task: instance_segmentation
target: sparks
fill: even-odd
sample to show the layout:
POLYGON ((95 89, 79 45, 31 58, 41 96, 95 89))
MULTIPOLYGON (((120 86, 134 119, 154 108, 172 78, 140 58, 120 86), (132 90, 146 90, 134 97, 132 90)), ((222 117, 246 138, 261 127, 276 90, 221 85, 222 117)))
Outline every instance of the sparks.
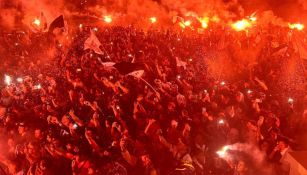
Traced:
POLYGON ((304 29, 304 25, 299 23, 291 24, 290 22, 288 25, 290 29, 295 29, 300 31, 304 29))
POLYGON ((241 31, 246 30, 246 29, 251 27, 251 25, 249 21, 245 19, 238 21, 234 23, 231 25, 233 29, 235 29, 237 31, 241 31))
POLYGON ((40 26, 41 22, 39 19, 35 19, 33 22, 34 25, 39 26, 40 26))
POLYGON ((107 23, 111 23, 112 21, 112 17, 109 15, 105 16, 104 17, 104 21, 107 23))
POLYGON ((157 18, 156 17, 152 17, 151 16, 150 21, 152 24, 157 22, 157 18))

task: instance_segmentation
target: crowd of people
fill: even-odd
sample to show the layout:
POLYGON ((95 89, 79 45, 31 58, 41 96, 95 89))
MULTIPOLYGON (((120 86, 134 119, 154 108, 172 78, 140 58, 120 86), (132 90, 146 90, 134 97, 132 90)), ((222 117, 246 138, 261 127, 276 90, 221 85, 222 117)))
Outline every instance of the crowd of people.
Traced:
POLYGON ((292 71, 301 70, 305 63, 300 58, 293 40, 289 40, 289 29, 278 27, 251 35, 246 32, 230 32, 224 29, 209 30, 200 34, 193 31, 181 32, 169 30, 149 30, 145 32, 132 26, 96 28, 95 33, 101 44, 102 53, 98 54, 91 50, 84 50, 84 42, 90 35, 92 27, 75 28, 63 41, 48 34, 17 32, 2 35, 0 50, 0 75, 4 78, 1 83, 0 124, 0 174, 9 175, 51 175, 56 174, 71 175, 184 175, 260 175, 288 174, 290 168, 284 157, 290 150, 303 150, 307 144, 301 141, 306 136, 307 120, 306 78, 302 70, 294 76, 299 84, 282 84, 290 62, 297 59, 300 64, 292 71), (106 66, 106 62, 139 63, 143 65, 144 74, 141 78, 122 74, 114 67, 106 66), (220 153, 229 144, 233 149, 220 153), (240 149, 236 149, 236 144, 241 144, 240 149))

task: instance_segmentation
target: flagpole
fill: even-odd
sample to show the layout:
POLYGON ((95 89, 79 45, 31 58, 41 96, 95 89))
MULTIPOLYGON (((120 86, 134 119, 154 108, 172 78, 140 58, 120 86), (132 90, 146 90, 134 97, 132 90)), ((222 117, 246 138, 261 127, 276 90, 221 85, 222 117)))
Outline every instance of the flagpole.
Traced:
POLYGON ((155 88, 148 82, 141 77, 135 77, 141 80, 146 84, 155 92, 156 96, 160 99, 161 98, 157 95, 159 94, 155 88))

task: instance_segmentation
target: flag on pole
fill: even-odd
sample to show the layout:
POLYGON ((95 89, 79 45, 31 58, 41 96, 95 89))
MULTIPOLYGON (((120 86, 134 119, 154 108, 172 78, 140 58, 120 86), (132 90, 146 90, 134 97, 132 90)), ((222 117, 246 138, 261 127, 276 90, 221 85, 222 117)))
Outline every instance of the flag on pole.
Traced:
POLYGON ((47 28, 47 20, 43 12, 41 12, 40 16, 40 20, 42 25, 42 29, 45 31, 47 28))
POLYGON ((120 74, 125 75, 126 75, 135 71, 142 70, 146 69, 145 68, 145 65, 142 63, 135 63, 123 62, 119 62, 121 63, 117 63, 112 67, 114 67, 118 70, 120 74))
POLYGON ((287 45, 286 47, 284 47, 280 49, 279 49, 275 52, 271 55, 273 56, 284 56, 286 53, 288 49, 287 45))
POLYGON ((100 54, 102 55, 103 53, 101 49, 100 50, 101 43, 96 36, 92 30, 91 33, 88 39, 85 41, 84 46, 84 50, 85 50, 89 49, 94 51, 95 53, 100 54))
POLYGON ((144 72, 144 70, 136 70, 138 71, 133 71, 133 72, 126 74, 129 75, 130 75, 137 78, 141 78, 143 76, 144 72))
POLYGON ((63 15, 61 15, 55 19, 49 26, 48 34, 49 33, 53 33, 53 31, 57 28, 61 28, 65 27, 64 19, 63 15))
POLYGON ((120 74, 125 75, 130 75, 139 78, 144 74, 145 66, 143 63, 136 63, 122 62, 118 63, 112 62, 101 62, 101 64, 105 67, 110 68, 110 67, 114 68, 118 70, 120 74))

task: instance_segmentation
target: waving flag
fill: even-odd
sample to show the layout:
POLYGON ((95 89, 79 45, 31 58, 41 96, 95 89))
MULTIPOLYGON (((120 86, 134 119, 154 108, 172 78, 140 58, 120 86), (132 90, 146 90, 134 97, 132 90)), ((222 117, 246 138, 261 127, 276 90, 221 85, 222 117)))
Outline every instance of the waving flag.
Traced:
POLYGON ((101 49, 100 50, 101 43, 96 36, 92 30, 91 33, 88 39, 85 41, 84 46, 84 50, 85 50, 89 49, 94 51, 95 53, 100 54, 102 55, 103 53, 101 49))
POLYGON ((130 75, 137 78, 141 78, 143 76, 144 72, 144 70, 136 70, 138 71, 134 71, 126 75, 130 75))
POLYGON ((101 62, 102 65, 106 67, 112 67, 117 63, 113 62, 101 62))
POLYGON ((49 28, 48 33, 53 33, 53 31, 57 28, 64 28, 65 26, 64 19, 63 15, 61 15, 55 19, 50 25, 49 28))
POLYGON ((123 62, 119 62, 121 63, 117 63, 112 67, 114 67, 118 70, 120 74, 125 75, 129 74, 135 71, 143 70, 145 69, 145 65, 142 63, 135 63, 123 62))

